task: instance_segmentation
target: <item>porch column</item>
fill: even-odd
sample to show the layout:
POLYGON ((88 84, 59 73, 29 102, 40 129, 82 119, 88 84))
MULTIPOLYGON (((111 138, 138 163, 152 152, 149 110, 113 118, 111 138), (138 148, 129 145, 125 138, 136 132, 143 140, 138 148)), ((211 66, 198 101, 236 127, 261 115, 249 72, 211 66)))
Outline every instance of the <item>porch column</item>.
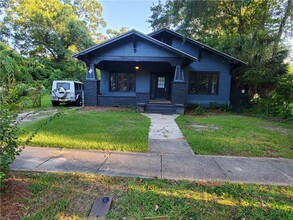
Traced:
POLYGON ((94 64, 90 64, 86 72, 86 79, 84 82, 84 102, 85 106, 97 106, 98 104, 98 84, 96 70, 94 64))
POLYGON ((96 68, 95 68, 94 64, 90 64, 88 68, 87 66, 86 79, 87 80, 97 80, 96 68))
POLYGON ((184 82, 184 74, 183 69, 182 71, 180 66, 176 66, 175 71, 174 78, 174 82, 184 82))
POLYGON ((184 108, 185 104, 186 97, 187 93, 187 84, 184 80, 184 73, 180 66, 176 66, 175 70, 174 79, 174 80, 172 84, 172 103, 176 105, 177 107, 181 107, 184 108))

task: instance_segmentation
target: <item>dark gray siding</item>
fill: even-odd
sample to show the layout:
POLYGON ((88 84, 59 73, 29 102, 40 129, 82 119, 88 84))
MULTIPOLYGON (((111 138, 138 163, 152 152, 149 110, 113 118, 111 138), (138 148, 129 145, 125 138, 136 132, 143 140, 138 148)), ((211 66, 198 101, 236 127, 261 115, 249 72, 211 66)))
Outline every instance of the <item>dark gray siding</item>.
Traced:
POLYGON ((130 96, 126 97, 128 96, 98 96, 98 106, 108 106, 112 107, 123 106, 135 106, 136 104, 136 97, 130 96))
MULTIPOLYGON (((214 53, 206 51, 204 49, 198 62, 193 62, 188 69, 185 70, 185 81, 187 82, 186 95, 187 93, 186 100, 186 104, 193 104, 197 103, 206 106, 211 102, 215 102, 219 104, 229 104, 230 87, 231 81, 231 77, 229 73, 230 69, 230 65, 226 59, 214 53), (189 76, 189 71, 215 71, 219 72, 219 86, 218 95, 202 95, 188 94, 189 76)), ((172 46, 194 56, 199 56, 199 47, 188 42, 182 43, 182 40, 178 38, 173 38, 172 46)))

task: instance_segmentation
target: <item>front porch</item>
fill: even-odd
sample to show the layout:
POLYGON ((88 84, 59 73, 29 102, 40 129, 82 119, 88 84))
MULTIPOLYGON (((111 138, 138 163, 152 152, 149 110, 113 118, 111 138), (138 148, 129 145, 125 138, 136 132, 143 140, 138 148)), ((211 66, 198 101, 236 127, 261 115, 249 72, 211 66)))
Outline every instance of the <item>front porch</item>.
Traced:
POLYGON ((109 106, 113 107, 126 106, 137 106, 138 110, 143 111, 153 112, 183 113, 182 107, 185 103, 185 98, 187 89, 187 85, 184 79, 184 72, 181 68, 181 66, 173 66, 167 62, 151 62, 117 61, 103 61, 96 65, 92 65, 88 71, 87 78, 85 82, 85 104, 88 106, 109 106), (96 77, 98 68, 100 72, 100 84, 96 77), (96 95, 92 94, 92 91, 99 91, 96 95), (89 87, 90 91, 86 91, 89 87))

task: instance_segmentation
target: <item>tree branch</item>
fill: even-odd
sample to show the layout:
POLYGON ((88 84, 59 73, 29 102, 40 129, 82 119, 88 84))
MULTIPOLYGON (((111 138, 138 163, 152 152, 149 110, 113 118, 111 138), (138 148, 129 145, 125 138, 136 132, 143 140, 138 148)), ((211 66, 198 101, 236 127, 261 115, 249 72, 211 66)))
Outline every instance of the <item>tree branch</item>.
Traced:
POLYGON ((285 13, 281 21, 278 32, 273 48, 272 56, 274 57, 277 53, 278 46, 282 35, 284 31, 285 25, 286 22, 289 16, 292 9, 292 0, 288 0, 288 3, 285 10, 285 13))

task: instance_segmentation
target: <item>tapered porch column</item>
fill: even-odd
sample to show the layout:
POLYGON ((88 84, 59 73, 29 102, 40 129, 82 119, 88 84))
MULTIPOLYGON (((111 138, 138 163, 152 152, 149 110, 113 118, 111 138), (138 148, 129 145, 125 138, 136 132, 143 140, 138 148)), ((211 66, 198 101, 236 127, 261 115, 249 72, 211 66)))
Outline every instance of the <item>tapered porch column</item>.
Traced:
POLYGON ((176 105, 179 108, 183 108, 184 110, 186 98, 187 92, 187 84, 184 80, 184 73, 180 66, 176 66, 174 76, 174 80, 172 84, 172 103, 176 105))

